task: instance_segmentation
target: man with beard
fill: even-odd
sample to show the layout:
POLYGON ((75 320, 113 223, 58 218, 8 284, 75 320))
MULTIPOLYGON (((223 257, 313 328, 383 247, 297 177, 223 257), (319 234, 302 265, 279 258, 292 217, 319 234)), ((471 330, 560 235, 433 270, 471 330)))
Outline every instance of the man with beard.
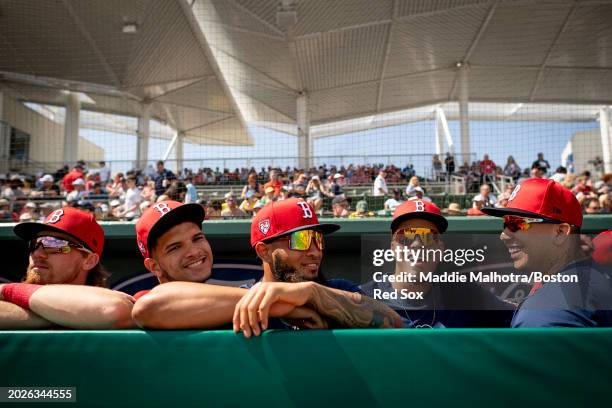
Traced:
MULTIPOLYGON (((132 313, 135 322, 139 327, 161 329, 181 329, 214 328, 227 325, 231 322, 234 307, 245 293, 245 289, 206 283, 211 276, 213 260, 212 250, 202 231, 202 225, 205 215, 203 207, 196 203, 185 204, 175 201, 168 200, 155 204, 147 209, 136 224, 137 245, 144 259, 144 266, 156 276, 161 284, 150 290, 140 291, 134 296, 137 300, 132 313)), ((316 314, 309 310, 278 302, 274 307, 273 315, 322 322, 316 314)))
POLYGON ((21 283, 0 284, 0 329, 24 329, 47 328, 57 326, 79 329, 107 329, 128 328, 133 326, 131 316, 134 299, 130 296, 123 293, 103 288, 107 274, 102 268, 100 261, 104 243, 104 232, 92 215, 70 207, 57 209, 47 217, 43 223, 24 223, 14 226, 14 232, 21 238, 28 241, 29 261, 25 281, 21 283))
MULTIPOLYGON (((272 203, 260 210, 254 218, 251 229, 251 243, 264 263, 264 279, 250 289, 199 283, 209 278, 212 261, 212 253, 201 232, 201 223, 204 217, 203 209, 181 209, 192 205, 165 201, 168 208, 148 209, 137 224, 138 245, 145 258, 145 266, 159 277, 161 284, 137 300, 133 313, 136 323, 143 327, 171 329, 188 328, 213 328, 233 323, 236 331, 243 330, 245 336, 258 335, 268 327, 268 317, 279 317, 290 320, 300 327, 311 328, 327 327, 327 319, 343 327, 399 327, 399 317, 390 309, 360 294, 327 287, 317 281, 324 282, 319 270, 322 253, 322 232, 331 232, 338 229, 337 225, 320 224, 311 206, 301 199, 290 199, 272 203), (304 231, 298 238, 292 234, 304 231)), ((345 281, 337 281, 330 284, 343 289, 358 290, 356 286, 345 281)), ((274 320, 274 327, 287 327, 274 320)))
POLYGON ((507 208, 483 208, 483 213, 504 218, 504 229, 499 238, 507 247, 515 269, 525 273, 540 272, 543 278, 541 282, 535 282, 530 293, 519 306, 512 319, 512 327, 612 327, 612 272, 610 266, 595 262, 583 252, 579 234, 583 219, 580 204, 571 191, 553 180, 533 178, 526 180, 515 188, 509 198, 507 208))
MULTIPOLYGON (((396 261, 392 278, 378 279, 362 285, 363 291, 368 295, 374 297, 375 292, 389 294, 395 292, 399 293, 418 292, 422 293, 422 299, 402 299, 401 297, 385 299, 385 303, 399 314, 406 328, 458 328, 481 327, 508 327, 511 319, 513 306, 503 301, 476 283, 469 282, 461 283, 435 283, 418 279, 421 272, 427 273, 431 271, 435 274, 445 270, 445 265, 434 256, 423 260, 403 259, 396 261), (414 276, 414 281, 409 282, 396 279, 408 275, 414 276)), ((424 200, 411 200, 403 203, 394 211, 391 226, 392 237, 391 246, 392 251, 406 247, 412 250, 437 250, 444 251, 445 246, 440 237, 447 229, 448 222, 436 205, 424 200)), ((448 265, 447 273, 451 271, 454 265, 448 265)))

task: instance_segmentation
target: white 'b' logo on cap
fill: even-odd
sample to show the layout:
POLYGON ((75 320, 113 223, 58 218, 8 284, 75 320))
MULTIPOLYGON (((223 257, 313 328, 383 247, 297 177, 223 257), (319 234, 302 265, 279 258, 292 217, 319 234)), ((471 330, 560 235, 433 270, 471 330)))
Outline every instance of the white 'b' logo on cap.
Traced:
POLYGON ((153 206, 161 215, 162 216, 170 212, 172 210, 171 209, 166 203, 162 202, 158 203, 153 206))
POLYGON ((46 224, 54 224, 60 221, 61 217, 64 215, 64 211, 62 209, 58 209, 51 214, 46 222, 46 224))
POLYGON ((416 211, 421 212, 425 211, 425 207, 423 202, 421 201, 415 201, 416 209, 416 211))
POLYGON ((307 203, 303 201, 299 201, 297 204, 300 206, 303 212, 303 218, 311 218, 313 217, 313 213, 311 208, 308 203, 307 203))
POLYGON ((516 186, 512 192, 508 200, 508 201, 512 201, 515 198, 521 187, 520 183, 519 185, 516 186))

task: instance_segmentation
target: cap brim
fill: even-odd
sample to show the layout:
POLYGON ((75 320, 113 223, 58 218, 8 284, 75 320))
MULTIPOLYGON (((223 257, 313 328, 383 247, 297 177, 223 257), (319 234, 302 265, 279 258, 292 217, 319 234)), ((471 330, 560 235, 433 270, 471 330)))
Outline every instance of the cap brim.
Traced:
POLYGON ((395 231, 397 227, 401 222, 405 220, 414 218, 423 219, 433 222, 437 227, 439 233, 443 233, 447 230, 448 226, 448 222, 444 216, 426 212, 411 212, 400 216, 393 220, 391 224, 391 230, 395 231))
POLYGON ((501 208, 489 207, 485 207, 480 210, 485 214, 496 217, 503 217, 507 215, 514 215, 524 217, 536 218, 540 218, 548 220, 556 221, 549 218, 536 213, 514 208, 501 208))
POLYGON ((325 224, 306 225, 295 228, 278 234, 265 239, 265 240, 260 241, 265 243, 270 242, 276 239, 290 234, 297 231, 310 229, 322 232, 324 234, 330 234, 340 229, 340 225, 336 224, 325 223, 325 224))
POLYGON ((80 239, 69 233, 59 228, 54 227, 48 224, 30 222, 17 224, 13 229, 14 233, 19 237, 24 240, 29 241, 37 237, 40 233, 48 231, 56 232, 61 233, 67 235, 71 237, 77 242, 83 245, 87 248, 93 251, 87 244, 80 239))
POLYGON ((191 203, 189 204, 185 204, 170 211, 158 220, 149 232, 147 240, 147 246, 150 250, 157 239, 170 228, 183 222, 193 222, 201 227, 205 217, 205 212, 201 204, 191 203))

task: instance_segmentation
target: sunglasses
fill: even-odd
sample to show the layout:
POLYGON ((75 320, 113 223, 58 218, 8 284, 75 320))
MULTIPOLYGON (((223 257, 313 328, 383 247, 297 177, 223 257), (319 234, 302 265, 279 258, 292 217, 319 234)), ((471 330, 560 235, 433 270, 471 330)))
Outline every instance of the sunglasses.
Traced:
POLYGON ((439 241, 439 235, 436 231, 429 228, 407 228, 396 231, 394 235, 393 240, 397 243, 404 246, 408 246, 412 244, 418 237, 421 242, 424 246, 431 246, 439 241))
POLYGON ((289 240, 289 245, 290 249, 300 251, 305 251, 309 250, 311 246, 313 241, 319 250, 323 250, 324 246, 323 233, 319 231, 313 230, 301 230, 292 233, 285 238, 289 240))
POLYGON ((515 216, 511 215, 503 216, 503 224, 505 228, 512 232, 522 231, 526 231, 530 229, 532 224, 536 223, 555 224, 561 223, 558 221, 542 219, 543 218, 532 218, 515 216))
POLYGON ((50 236, 43 236, 29 241, 28 246, 29 253, 32 253, 42 246, 47 254, 67 254, 71 252, 72 248, 83 251, 89 253, 94 253, 82 245, 72 243, 66 240, 65 240, 50 236))

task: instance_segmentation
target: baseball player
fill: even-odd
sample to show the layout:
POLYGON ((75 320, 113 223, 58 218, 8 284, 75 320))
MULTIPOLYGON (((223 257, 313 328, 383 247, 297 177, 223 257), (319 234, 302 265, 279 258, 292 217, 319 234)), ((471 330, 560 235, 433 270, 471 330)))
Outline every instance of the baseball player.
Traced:
MULTIPOLYGON (((396 261, 393 276, 398 277, 405 274, 412 274, 418 278, 415 282, 381 280, 369 282, 361 286, 364 292, 373 297, 375 291, 386 293, 418 292, 422 294, 422 299, 403 298, 398 295, 396 299, 390 297, 383 301, 399 314, 406 328, 440 328, 485 327, 509 327, 513 306, 501 300, 476 283, 453 283, 445 284, 419 280, 420 272, 440 271, 441 265, 440 260, 433 257, 425 261, 413 262, 404 259, 396 261)), ((411 200, 403 203, 394 210, 391 226, 392 238, 391 249, 407 247, 415 249, 446 249, 440 237, 447 230, 448 222, 436 205, 425 200, 411 200)))
POLYGON ((78 329, 95 329, 128 328, 133 326, 131 315, 134 299, 130 296, 123 293, 103 288, 107 274, 102 268, 100 261, 104 244, 104 232, 92 215, 70 207, 55 210, 41 223, 22 223, 14 227, 15 234, 28 242, 29 260, 24 283, 0 284, 0 327, 7 329, 24 329, 45 328, 60 326, 78 329))
POLYGON ((504 208, 483 208, 484 213, 498 217, 503 217, 504 225, 500 238, 507 247, 515 269, 526 273, 541 272, 544 277, 541 282, 535 282, 530 294, 519 306, 512 319, 512 327, 579 327, 612 326, 612 287, 610 283, 612 273, 610 266, 594 261, 583 252, 579 234, 583 219, 580 205, 572 192, 553 180, 532 178, 516 186, 508 200, 508 206, 504 208))

